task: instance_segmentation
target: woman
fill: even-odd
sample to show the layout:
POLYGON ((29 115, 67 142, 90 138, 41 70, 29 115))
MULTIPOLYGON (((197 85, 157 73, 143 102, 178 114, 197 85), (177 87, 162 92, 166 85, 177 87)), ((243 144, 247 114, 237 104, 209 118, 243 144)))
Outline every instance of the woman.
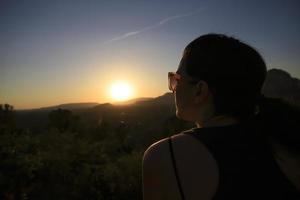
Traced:
POLYGON ((184 120, 195 122, 196 127, 191 129, 161 140, 153 144, 145 151, 143 159, 143 196, 144 200, 170 199, 174 200, 243 199, 300 199, 300 173, 299 112, 299 108, 291 105, 280 99, 263 97, 261 91, 267 72, 265 63, 257 51, 248 45, 234 38, 219 34, 208 34, 200 37, 191 42, 185 49, 180 63, 177 72, 168 74, 170 90, 174 92, 176 107, 176 116, 184 120))

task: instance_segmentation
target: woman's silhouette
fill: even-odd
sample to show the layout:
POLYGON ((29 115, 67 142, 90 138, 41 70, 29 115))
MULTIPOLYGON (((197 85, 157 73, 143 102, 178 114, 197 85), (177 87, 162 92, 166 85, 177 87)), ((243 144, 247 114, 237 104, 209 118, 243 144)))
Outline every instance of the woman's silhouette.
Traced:
POLYGON ((294 106, 279 98, 263 97, 261 91, 267 72, 265 62, 257 51, 248 45, 236 39, 220 34, 206 34, 192 41, 185 49, 177 71, 168 73, 169 83, 169 89, 174 92, 176 107, 176 116, 184 120, 195 122, 196 127, 161 140, 153 144, 145 151, 143 159, 143 196, 144 200, 170 199, 174 200, 243 199, 300 199, 300 164, 299 107, 294 106))

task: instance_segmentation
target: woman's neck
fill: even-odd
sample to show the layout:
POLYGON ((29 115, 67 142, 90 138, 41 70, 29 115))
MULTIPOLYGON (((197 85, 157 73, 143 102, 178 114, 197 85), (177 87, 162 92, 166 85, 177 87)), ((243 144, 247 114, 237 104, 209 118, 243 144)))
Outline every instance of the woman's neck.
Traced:
POLYGON ((220 115, 211 118, 206 121, 202 122, 196 122, 197 127, 199 128, 208 127, 223 126, 235 124, 239 123, 239 122, 236 118, 224 115, 220 115))

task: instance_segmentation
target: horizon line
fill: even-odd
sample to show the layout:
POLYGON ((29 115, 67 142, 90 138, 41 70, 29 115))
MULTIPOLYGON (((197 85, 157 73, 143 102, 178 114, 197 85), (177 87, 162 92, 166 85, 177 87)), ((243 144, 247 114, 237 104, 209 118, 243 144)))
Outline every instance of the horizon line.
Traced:
POLYGON ((134 100, 143 98, 147 98, 152 99, 157 98, 161 96, 163 96, 169 93, 173 93, 171 92, 166 92, 163 94, 158 96, 152 97, 139 97, 128 99, 121 101, 102 102, 77 102, 63 103, 51 105, 47 105, 40 107, 21 108, 15 108, 15 106, 11 104, 7 103, 2 103, 2 105, 8 104, 12 106, 13 106, 15 111, 25 111, 34 110, 45 109, 53 107, 56 107, 64 105, 79 104, 90 104, 94 103, 98 105, 107 104, 117 105, 120 104, 126 104, 126 102, 134 100))

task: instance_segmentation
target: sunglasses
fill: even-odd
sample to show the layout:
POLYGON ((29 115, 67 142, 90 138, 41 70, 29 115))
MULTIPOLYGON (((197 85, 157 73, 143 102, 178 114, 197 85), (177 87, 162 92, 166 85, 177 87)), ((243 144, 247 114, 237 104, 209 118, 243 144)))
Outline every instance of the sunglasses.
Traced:
MULTIPOLYGON (((182 77, 180 74, 173 72, 168 72, 168 87, 170 91, 175 92, 176 90, 177 85, 179 80, 183 78, 182 77)), ((200 81, 187 81, 187 80, 185 81, 191 84, 195 84, 199 82, 200 81)))

